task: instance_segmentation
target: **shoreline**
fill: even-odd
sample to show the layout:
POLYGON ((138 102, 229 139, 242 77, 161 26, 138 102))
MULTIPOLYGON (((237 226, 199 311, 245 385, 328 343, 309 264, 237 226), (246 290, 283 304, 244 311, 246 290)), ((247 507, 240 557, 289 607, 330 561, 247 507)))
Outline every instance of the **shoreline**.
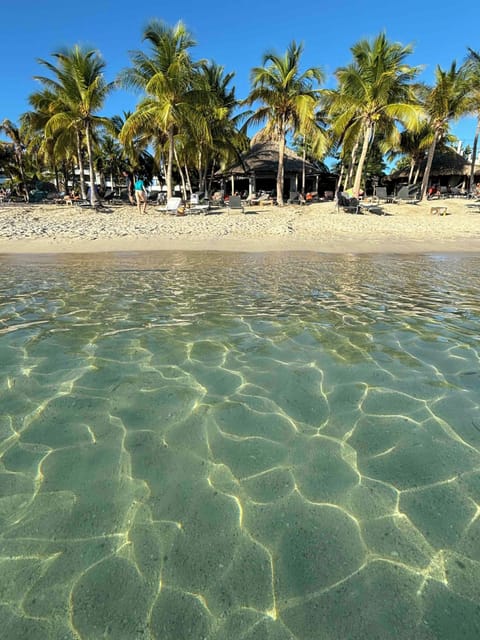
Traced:
POLYGON ((130 253, 162 251, 287 252, 404 254, 413 253, 480 253, 480 207, 462 199, 447 199, 416 204, 387 204, 375 211, 358 215, 337 211, 335 203, 329 202, 298 206, 246 208, 245 213, 229 211, 226 207, 206 214, 175 216, 160 213, 151 205, 143 216, 135 208, 128 206, 112 206, 98 212, 63 205, 0 205, 0 255, 78 254, 99 253, 130 253), (447 206, 448 216, 437 216, 430 214, 430 207, 447 206))

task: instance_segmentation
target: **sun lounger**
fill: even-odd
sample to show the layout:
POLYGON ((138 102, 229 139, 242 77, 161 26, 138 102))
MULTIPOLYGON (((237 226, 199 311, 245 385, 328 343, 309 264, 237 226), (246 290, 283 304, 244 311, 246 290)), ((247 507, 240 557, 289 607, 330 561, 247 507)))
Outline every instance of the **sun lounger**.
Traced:
POLYGON ((346 212, 351 213, 361 213, 360 204, 359 200, 351 196, 345 192, 340 192, 337 197, 337 209, 339 210, 341 209, 346 212))
POLYGON ((397 203, 404 203, 415 204, 419 201, 418 192, 418 188, 415 186, 404 186, 400 188, 397 194, 392 200, 392 202, 397 203))
POLYGON ((190 200, 189 206, 186 212, 190 214, 198 214, 202 213, 206 214, 210 209, 210 205, 209 201, 206 201, 201 198, 199 194, 192 194, 190 200))
POLYGON ((183 206, 182 203, 182 199, 179 197, 172 197, 167 199, 166 207, 158 207, 154 210, 172 215, 181 215, 180 211, 183 206))
POLYGON ((252 206, 256 204, 258 204, 259 199, 252 193, 250 193, 246 198, 244 202, 244 204, 248 206, 252 206))

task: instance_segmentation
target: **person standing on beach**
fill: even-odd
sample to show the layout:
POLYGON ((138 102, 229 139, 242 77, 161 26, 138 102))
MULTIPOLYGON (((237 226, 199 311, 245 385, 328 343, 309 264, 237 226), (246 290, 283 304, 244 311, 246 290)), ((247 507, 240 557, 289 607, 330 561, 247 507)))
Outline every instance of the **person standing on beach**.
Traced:
POLYGON ((134 186, 135 198, 139 212, 140 213, 146 213, 147 201, 147 194, 143 179, 139 178, 135 182, 134 186))
POLYGON ((126 178, 126 185, 128 198, 130 202, 131 205, 135 205, 134 190, 134 183, 133 174, 127 171, 124 171, 123 174, 126 178))

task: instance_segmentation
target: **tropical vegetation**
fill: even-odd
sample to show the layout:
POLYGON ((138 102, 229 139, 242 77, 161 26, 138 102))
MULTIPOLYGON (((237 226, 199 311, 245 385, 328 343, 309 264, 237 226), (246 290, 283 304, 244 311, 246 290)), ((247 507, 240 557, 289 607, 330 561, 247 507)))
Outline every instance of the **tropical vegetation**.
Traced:
POLYGON ((263 66, 254 68, 251 74, 252 91, 244 103, 251 105, 260 104, 248 121, 254 124, 266 122, 264 137, 278 141, 278 165, 276 187, 278 204, 283 205, 284 175, 284 157, 287 133, 302 134, 309 138, 322 155, 327 149, 326 139, 323 130, 316 124, 316 109, 318 105, 320 94, 313 82, 323 82, 323 74, 320 68, 310 68, 305 71, 300 72, 300 62, 303 45, 297 45, 294 40, 289 46, 285 54, 281 56, 274 52, 267 52, 263 58, 263 66))
MULTIPOLYGON (((322 88, 325 78, 320 66, 303 69, 303 45, 292 41, 284 53, 267 51, 252 72, 250 93, 242 99, 236 95, 233 73, 214 61, 194 57, 195 41, 182 21, 172 27, 159 20, 151 20, 142 34, 143 47, 130 52, 130 65, 110 81, 106 81, 106 65, 99 51, 77 45, 51 53, 51 59, 37 61, 47 72, 36 77, 40 87, 28 97, 30 110, 21 115, 18 124, 4 118, 0 123, 0 170, 17 193, 27 199, 42 185, 53 184, 56 190, 76 189, 86 198, 88 185, 96 178, 102 186, 122 184, 124 171, 140 175, 149 183, 155 175, 171 196, 175 184, 181 184, 184 193, 196 191, 209 192, 221 172, 238 161, 249 145, 249 132, 255 132, 255 139, 273 142, 278 148, 276 195, 278 205, 284 202, 284 151, 291 144, 320 165, 327 157, 335 159, 338 182, 358 195, 372 177, 381 178, 388 162, 408 169, 409 183, 417 181, 424 165, 421 195, 426 196, 435 150, 451 143, 450 123, 467 114, 476 116, 478 124, 472 144, 470 184, 472 190, 480 127, 480 53, 468 48, 463 64, 452 63, 446 71, 437 67, 432 87, 417 82, 421 69, 408 63, 413 47, 389 41, 385 33, 358 42, 351 47, 351 62, 335 70, 336 87, 322 88), (139 94, 135 110, 107 117, 103 113, 108 95, 119 87, 139 94)), ((92 204, 97 193, 90 189, 92 204)))

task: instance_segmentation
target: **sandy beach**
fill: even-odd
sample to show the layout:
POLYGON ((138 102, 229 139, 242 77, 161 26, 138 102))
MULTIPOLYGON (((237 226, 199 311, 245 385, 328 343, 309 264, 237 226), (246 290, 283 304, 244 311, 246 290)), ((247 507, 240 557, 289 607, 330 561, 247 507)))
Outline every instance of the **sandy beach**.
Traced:
POLYGON ((0 253, 9 254, 116 252, 170 250, 271 251, 312 251, 330 253, 371 253, 480 252, 480 204, 464 199, 447 199, 416 204, 383 204, 378 208, 360 215, 338 211, 334 202, 315 203, 307 206, 263 207, 246 208, 244 213, 221 208, 213 209, 207 214, 178 216, 166 215, 151 204, 144 215, 140 215, 134 206, 109 206, 96 212, 86 208, 58 205, 26 204, 7 204, 0 206, 0 253), (447 215, 431 215, 433 206, 447 206, 447 215))

